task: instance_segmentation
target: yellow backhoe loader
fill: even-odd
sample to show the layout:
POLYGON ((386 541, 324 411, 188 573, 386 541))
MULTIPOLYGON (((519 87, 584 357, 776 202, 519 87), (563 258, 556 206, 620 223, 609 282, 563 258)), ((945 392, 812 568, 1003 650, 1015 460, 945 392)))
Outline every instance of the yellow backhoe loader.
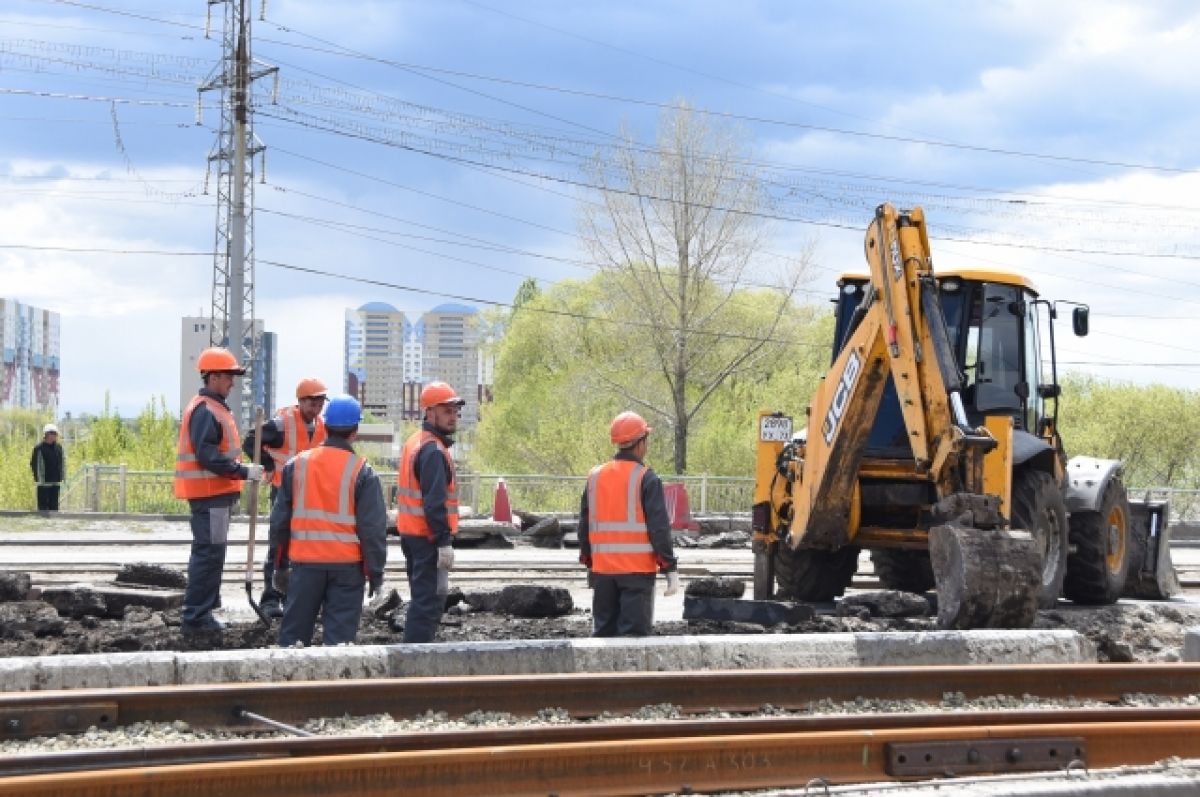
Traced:
POLYGON ((1120 461, 1077 456, 1068 460, 1056 423, 1059 397, 1053 325, 1060 305, 1071 305, 1074 334, 1087 334, 1087 306, 1044 300, 1025 277, 996 270, 934 270, 922 209, 899 211, 887 204, 879 207, 864 241, 869 273, 839 279, 833 363, 811 401, 805 430, 793 436, 791 418, 767 410, 760 414, 753 516, 756 600, 777 597, 828 602, 843 594, 857 568, 860 551, 867 548, 883 587, 923 593, 936 587, 939 625, 946 628, 1029 627, 1038 609, 1053 606, 1060 596, 1082 604, 1109 604, 1123 595, 1164 599, 1179 589, 1170 558, 1167 504, 1128 500, 1120 461))

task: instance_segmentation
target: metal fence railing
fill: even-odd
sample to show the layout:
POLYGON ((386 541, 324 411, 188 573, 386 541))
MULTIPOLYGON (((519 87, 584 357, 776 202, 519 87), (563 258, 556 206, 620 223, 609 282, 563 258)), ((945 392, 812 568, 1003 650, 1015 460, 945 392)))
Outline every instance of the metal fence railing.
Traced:
MULTIPOLYGON (((173 472, 132 470, 122 465, 86 464, 64 487, 60 501, 63 510, 117 513, 183 514, 188 511, 186 502, 173 496, 173 472)), ((478 514, 491 514, 498 481, 503 477, 513 508, 534 512, 577 512, 585 480, 583 476, 459 473, 460 503, 470 507, 478 514)), ((686 486, 692 513, 721 513, 749 511, 754 479, 744 477, 692 476, 677 477, 663 475, 664 484, 681 483, 686 486)), ((379 470, 379 475, 390 505, 394 503, 395 471, 379 470)), ((262 489, 260 497, 260 511, 266 512, 268 489, 262 489)))
MULTIPOLYGON (((124 513, 183 514, 187 512, 186 502, 173 496, 173 473, 169 471, 149 471, 131 470, 122 465, 86 464, 64 487, 60 502, 63 510, 124 513)), ((491 514, 498 479, 504 478, 512 507, 533 512, 576 512, 586 477, 539 474, 499 474, 459 473, 460 502, 480 514, 491 514)), ((705 475, 683 476, 661 475, 665 484, 684 484, 692 513, 724 513, 748 511, 751 507, 754 479, 747 477, 729 477, 705 475)), ((1131 499, 1166 500, 1170 502, 1171 521, 1200 521, 1200 490, 1163 487, 1131 488, 1127 490, 1131 499)), ((396 481, 396 471, 378 471, 390 506, 396 481)), ((260 490, 260 513, 268 510, 268 489, 260 490)))

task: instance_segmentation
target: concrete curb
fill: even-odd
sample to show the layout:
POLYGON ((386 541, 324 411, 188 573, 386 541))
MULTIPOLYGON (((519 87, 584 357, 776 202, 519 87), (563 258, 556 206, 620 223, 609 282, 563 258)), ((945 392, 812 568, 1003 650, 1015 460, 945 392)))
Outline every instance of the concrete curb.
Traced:
POLYGON ((510 641, 208 651, 200 652, 145 652, 0 659, 0 692, 220 683, 325 680, 391 677, 553 673, 929 665, 1095 663, 1096 646, 1076 631, 980 630, 959 632, 847 633, 808 635, 749 635, 510 641))

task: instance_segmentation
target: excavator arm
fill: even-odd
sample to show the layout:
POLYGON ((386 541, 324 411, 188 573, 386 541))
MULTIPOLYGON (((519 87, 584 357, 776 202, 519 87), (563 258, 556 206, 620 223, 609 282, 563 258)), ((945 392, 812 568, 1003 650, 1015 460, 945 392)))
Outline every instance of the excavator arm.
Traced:
POLYGON ((951 392, 956 398, 961 382, 937 296, 923 213, 918 209, 899 214, 890 204, 880 206, 866 236, 865 252, 870 268, 870 282, 850 326, 848 337, 827 377, 818 388, 811 404, 803 466, 797 483, 793 487, 794 514, 788 543, 833 551, 851 542, 857 530, 857 496, 859 468, 889 375, 893 379, 918 472, 927 473, 937 485, 939 498, 959 491, 978 492, 982 485, 961 483, 963 474, 954 466, 965 441, 981 434, 968 428, 959 403, 957 417, 953 417, 951 392))

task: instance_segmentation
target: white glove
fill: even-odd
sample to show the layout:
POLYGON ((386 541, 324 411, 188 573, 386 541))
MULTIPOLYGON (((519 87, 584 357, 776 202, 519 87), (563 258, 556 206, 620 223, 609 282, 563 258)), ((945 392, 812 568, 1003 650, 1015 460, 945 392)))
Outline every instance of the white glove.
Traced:
POLYGON ((262 465, 254 463, 250 463, 245 466, 247 469, 247 475, 246 480, 262 480, 265 471, 262 465))
POLYGON ((666 572, 667 586, 663 594, 666 597, 675 596, 679 590, 679 576, 677 571, 666 572))
POLYGON ((449 571, 453 569, 454 561, 454 549, 450 546, 443 546, 438 548, 437 569, 442 570, 449 571))

